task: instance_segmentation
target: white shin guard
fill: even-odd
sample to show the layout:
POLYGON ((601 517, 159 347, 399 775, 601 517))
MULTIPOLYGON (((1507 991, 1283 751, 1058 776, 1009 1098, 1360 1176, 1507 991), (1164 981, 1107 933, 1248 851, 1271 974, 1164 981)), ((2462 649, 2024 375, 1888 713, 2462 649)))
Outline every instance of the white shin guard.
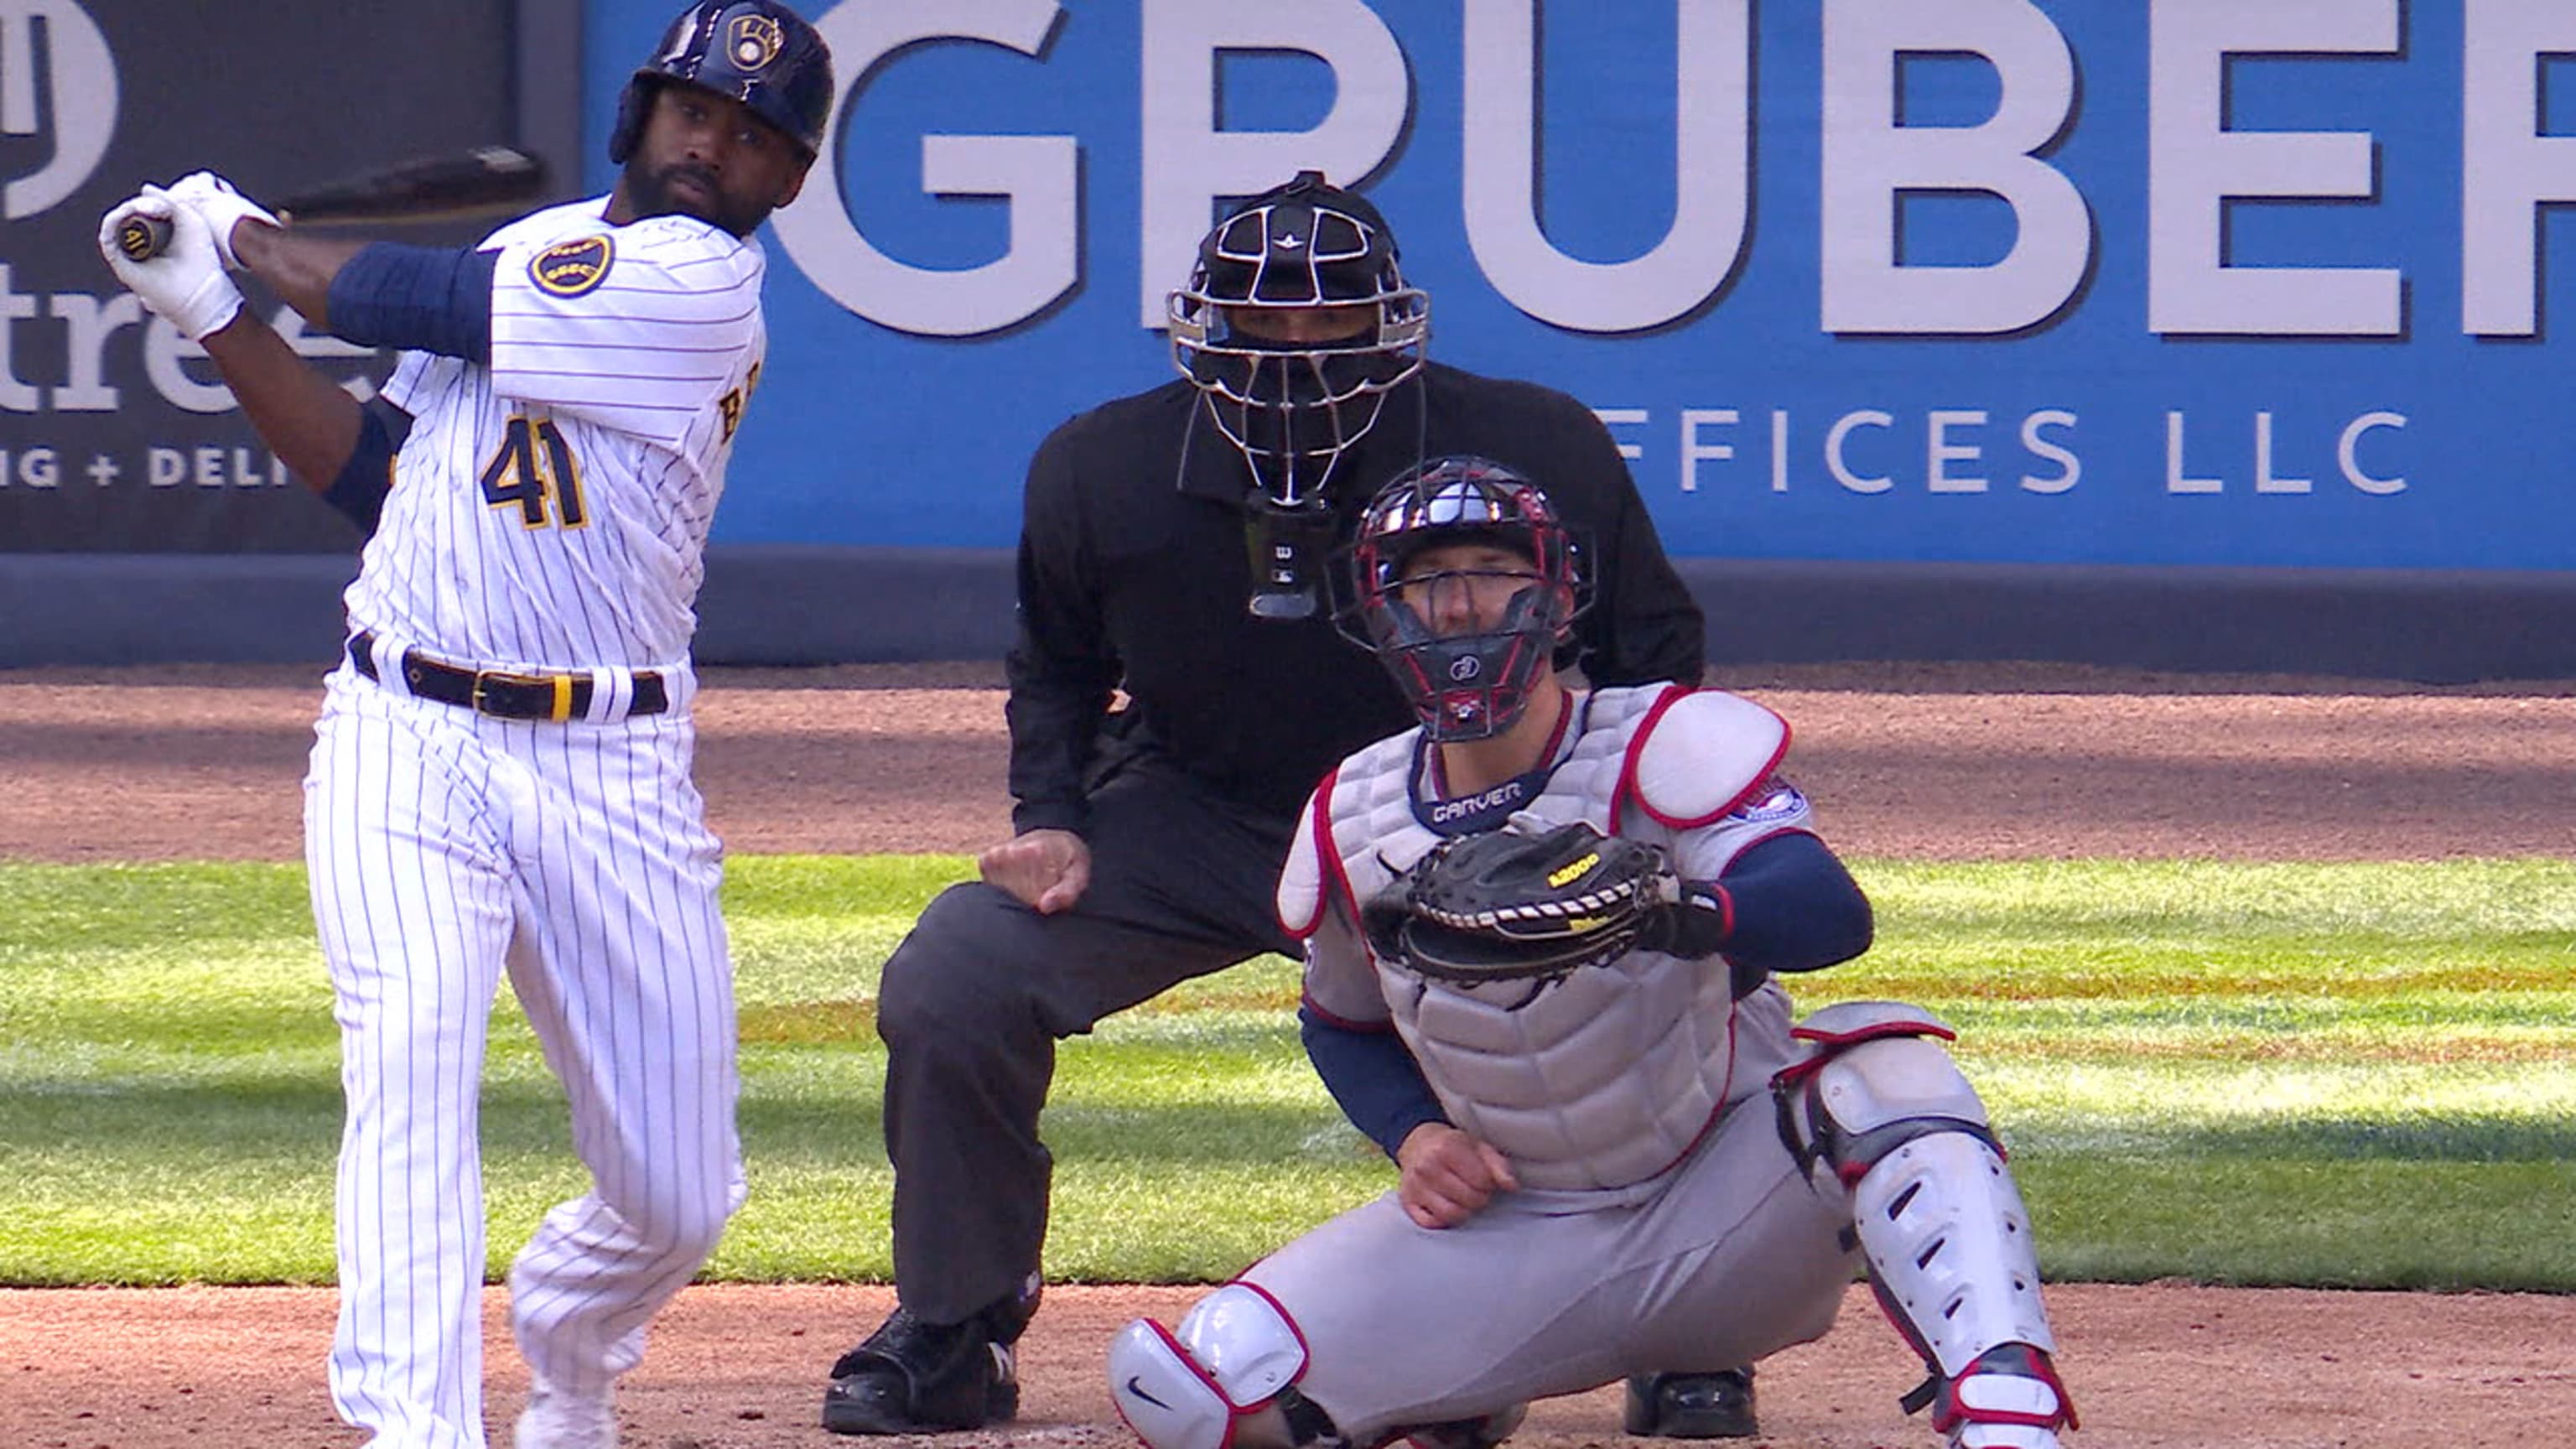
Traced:
POLYGON ((1985 1351, 2006 1343, 2025 1343, 2053 1353, 2055 1345, 2042 1307, 2038 1269, 2026 1210, 2000 1156, 1981 1137, 1951 1129, 1908 1140, 1866 1170, 1853 1190, 1854 1227, 1885 1305, 1946 1377, 1957 1377, 1985 1351))
POLYGON ((1293 1421, 1281 1404, 1306 1366, 1306 1349, 1292 1322, 1267 1294, 1246 1284, 1234 1282, 1200 1299, 1173 1332, 1151 1319, 1135 1319, 1112 1339, 1107 1364, 1113 1402, 1126 1423, 1150 1449, 1246 1449, 1257 1444, 1286 1449, 1337 1442, 1293 1421))
POLYGON ((1822 1045, 1819 1058, 1783 1077, 1785 1120, 1795 1151, 1850 1190, 1856 1236, 1886 1311, 1943 1380, 1955 1380, 1988 1351, 2014 1343, 2053 1353, 2027 1211, 1991 1135, 1983 1102, 1936 1038, 1951 1034, 1936 1019, 1900 1003, 1878 1002, 1827 1007, 1801 1024, 1798 1035, 1822 1045))

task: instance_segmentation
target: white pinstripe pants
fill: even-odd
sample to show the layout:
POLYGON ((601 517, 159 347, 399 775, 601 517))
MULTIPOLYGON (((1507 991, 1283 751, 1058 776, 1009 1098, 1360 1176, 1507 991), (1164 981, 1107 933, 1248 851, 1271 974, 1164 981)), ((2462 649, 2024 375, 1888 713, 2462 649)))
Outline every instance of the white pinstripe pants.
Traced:
POLYGON ((606 725, 498 721, 380 687, 344 667, 331 678, 306 784, 307 857, 317 926, 336 990, 346 1114, 335 1202, 341 1304, 329 1371, 335 1405, 381 1449, 482 1449, 480 1295, 486 1259, 477 1111, 490 1008, 505 969, 569 1101, 574 1147, 592 1174, 592 1191, 552 1209, 510 1269, 514 1330, 536 1377, 573 1393, 600 1391, 640 1359, 646 1321, 702 1264, 743 1192, 734 1110, 738 1085, 730 962, 717 900, 722 858, 689 775, 695 733, 685 711, 606 725))

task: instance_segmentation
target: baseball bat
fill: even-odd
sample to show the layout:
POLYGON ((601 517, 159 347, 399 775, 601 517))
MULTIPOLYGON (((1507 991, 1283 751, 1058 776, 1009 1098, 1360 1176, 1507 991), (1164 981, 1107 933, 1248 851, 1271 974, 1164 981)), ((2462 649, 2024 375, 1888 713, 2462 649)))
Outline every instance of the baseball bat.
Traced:
MULTIPOLYGON (((542 196, 547 180, 545 164, 537 155, 509 147, 491 146, 398 164, 301 191, 279 199, 270 209, 297 223, 377 221, 410 222, 471 216, 518 206, 542 196)), ((158 255, 168 244, 173 229, 167 220, 135 214, 118 226, 117 245, 129 259, 140 262, 158 255)))

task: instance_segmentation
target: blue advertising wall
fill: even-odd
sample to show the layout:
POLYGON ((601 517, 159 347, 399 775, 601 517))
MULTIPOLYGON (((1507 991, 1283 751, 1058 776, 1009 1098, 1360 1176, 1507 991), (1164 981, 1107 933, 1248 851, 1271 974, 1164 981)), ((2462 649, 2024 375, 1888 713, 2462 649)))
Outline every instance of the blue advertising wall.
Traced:
MULTIPOLYGON (((1432 292, 1435 357, 1566 389, 1609 422, 1685 579, 1709 610, 1712 664, 1833 659, 2017 659, 2418 678, 2576 677, 2576 421, 2557 394, 2576 188, 2576 7, 2554 0, 1565 0, 813 0, 844 88, 827 163, 769 228, 771 357, 745 426, 706 566, 698 657, 714 664, 998 657, 1010 640, 1019 479, 1031 449, 1063 417, 1172 376, 1157 318, 1216 210, 1310 165, 1369 193, 1396 225, 1409 274, 1432 292)), ((120 293, 94 251, 95 217, 139 181, 212 165, 259 194, 458 144, 511 141, 546 155, 565 195, 611 184, 603 149, 617 94, 678 0, 481 0, 436 14, 305 0, 221 13, 174 46, 141 10, 97 0, 0 0, 0 620, 0 665, 332 658, 356 538, 266 455, 204 360, 120 293)), ((390 359, 311 335, 300 346, 362 396, 390 359)))
MULTIPOLYGON (((1205 0, 954 0, 938 6, 836 5, 815 16, 843 60, 839 149, 770 236, 772 358, 739 450, 717 538, 730 543, 1006 547, 1014 536, 1020 469, 1044 431, 1080 408, 1171 375, 1155 317, 1213 203, 1316 164, 1375 198, 1398 231, 1409 275, 1433 293, 1434 356, 1565 388, 1608 418, 1675 554, 1736 559, 2557 571, 2576 556, 2576 421, 2547 314, 2576 304, 2542 263, 2576 242, 2557 206, 2576 191, 2576 11, 2524 0, 2097 3, 2093 0, 1585 0, 1301 0, 1294 5, 1205 0)), ((591 182, 613 97, 668 0, 592 0, 585 29, 591 182)))

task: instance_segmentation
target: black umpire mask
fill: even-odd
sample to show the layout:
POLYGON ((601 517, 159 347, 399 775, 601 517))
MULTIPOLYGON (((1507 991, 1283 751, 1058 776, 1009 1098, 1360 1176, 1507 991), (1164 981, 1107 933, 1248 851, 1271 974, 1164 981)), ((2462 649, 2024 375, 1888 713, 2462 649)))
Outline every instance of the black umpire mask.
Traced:
POLYGON ((1347 452, 1378 423, 1388 393, 1418 374, 1428 333, 1428 298, 1398 271, 1394 240, 1382 217, 1365 198, 1329 184, 1322 171, 1306 170, 1231 212, 1202 239, 1190 279, 1167 298, 1167 324, 1174 365, 1201 392, 1201 411, 1242 457, 1247 469, 1246 544, 1252 582, 1249 610, 1257 618, 1298 621, 1325 615, 1339 521, 1330 494, 1373 485, 1345 481, 1347 452))

